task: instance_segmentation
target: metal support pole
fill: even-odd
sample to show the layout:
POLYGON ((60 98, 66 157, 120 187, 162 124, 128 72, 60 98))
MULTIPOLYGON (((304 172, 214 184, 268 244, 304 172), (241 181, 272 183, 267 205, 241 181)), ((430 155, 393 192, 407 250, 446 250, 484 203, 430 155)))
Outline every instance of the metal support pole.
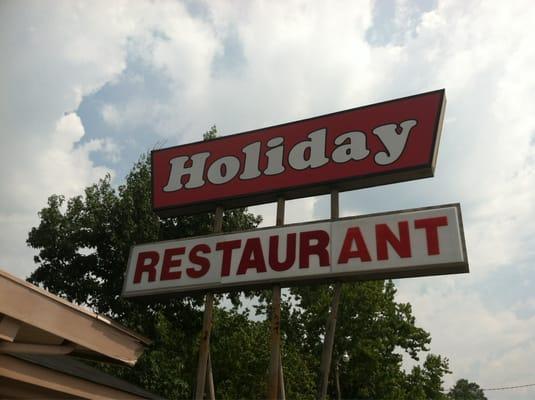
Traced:
POLYGON ((206 381, 209 351, 211 329, 213 314, 213 293, 207 293, 205 297, 205 308, 203 318, 203 325, 200 345, 197 371, 195 400, 203 400, 205 391, 205 385, 206 381))
POLYGON ((335 367, 335 379, 337 396, 337 400, 341 400, 341 390, 340 385, 339 366, 339 361, 337 361, 337 363, 335 367))
POLYGON ((338 219, 339 217, 339 194, 338 190, 332 190, 331 193, 331 219, 338 219))
POLYGON ((269 372, 268 393, 268 399, 272 400, 278 399, 280 359, 280 296, 281 290, 280 286, 274 286, 273 289, 272 301, 271 340, 271 352, 269 372))
MULTIPOLYGON (((280 308, 281 292, 281 287, 277 285, 273 287, 272 304, 271 329, 271 352, 269 372, 268 391, 267 399, 278 399, 281 393, 284 393, 283 383, 282 364, 280 349, 280 326, 281 312, 280 308)), ((277 202, 277 210, 276 225, 281 227, 284 223, 284 210, 285 202, 283 198, 279 198, 277 202)))
POLYGON ((214 216, 213 227, 212 229, 214 233, 219 233, 222 231, 223 215, 223 207, 217 207, 214 216))
POLYGON ((286 399, 285 392, 284 378, 282 362, 282 357, 279 357, 279 377, 278 390, 279 398, 280 400, 284 400, 286 399))
MULTIPOLYGON (((203 326, 201 336, 197 371, 195 399, 198 400, 203 400, 205 392, 205 385, 208 380, 208 394, 211 400, 215 399, 213 383, 213 377, 211 369, 210 348, 210 339, 213 316, 213 293, 207 293, 205 297, 205 308, 203 316, 203 326)), ((223 211, 223 207, 217 207, 214 218, 213 231, 215 233, 221 232, 222 228, 223 211)))
POLYGON ((210 400, 215 400, 215 391, 213 379, 212 365, 211 358, 211 353, 209 350, 208 355, 208 365, 206 377, 206 386, 207 398, 210 400))
MULTIPOLYGON (((326 333, 324 341, 320 366, 320 384, 318 389, 317 398, 319 400, 325 399, 327 391, 331 364, 337 316, 341 290, 341 283, 337 282, 335 286, 329 314, 326 326, 326 333)), ((339 218, 339 195, 337 190, 333 190, 331 193, 331 219, 335 219, 339 218)))
POLYGON ((282 197, 277 200, 276 222, 276 226, 282 226, 284 225, 285 211, 285 201, 282 197))

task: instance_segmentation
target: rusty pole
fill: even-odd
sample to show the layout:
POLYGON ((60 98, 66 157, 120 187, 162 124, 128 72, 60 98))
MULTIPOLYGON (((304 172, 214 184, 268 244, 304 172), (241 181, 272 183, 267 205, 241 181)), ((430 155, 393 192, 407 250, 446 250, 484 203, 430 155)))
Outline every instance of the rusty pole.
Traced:
MULTIPOLYGON (((335 285, 329 314, 326 326, 326 333, 324 341, 320 366, 320 384, 318 389, 317 398, 319 400, 325 400, 327 392, 332 356, 336 325, 338 308, 342 284, 338 281, 335 285)), ((339 218, 339 194, 337 190, 331 190, 331 219, 335 219, 339 218)))
MULTIPOLYGON (((210 348, 210 338, 212 326, 213 314, 213 293, 207 293, 205 297, 205 308, 203 316, 203 325, 200 344, 197 370, 195 400, 203 400, 205 392, 205 385, 208 381, 208 393, 210 400, 215 399, 213 381, 213 377, 211 369, 210 348)), ((217 207, 214 215, 213 232, 216 233, 221 232, 222 228, 223 212, 223 207, 217 207)))
MULTIPOLYGON (((267 398, 270 400, 280 398, 284 398, 284 387, 280 346, 280 326, 281 312, 280 308, 281 294, 281 288, 278 284, 273 287, 272 304, 271 329, 271 352, 269 372, 268 390, 268 394, 267 398)), ((284 217, 285 201, 283 198, 279 198, 277 202, 277 212, 276 225, 280 226, 284 225, 284 217)))

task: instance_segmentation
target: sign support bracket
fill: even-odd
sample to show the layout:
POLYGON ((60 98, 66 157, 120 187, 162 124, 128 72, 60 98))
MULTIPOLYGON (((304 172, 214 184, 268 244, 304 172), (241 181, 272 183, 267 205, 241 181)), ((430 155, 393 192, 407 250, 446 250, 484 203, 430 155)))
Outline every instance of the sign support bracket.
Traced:
MULTIPOLYGON (((209 400, 215 400, 215 393, 213 380, 212 367, 210 352, 210 340, 213 318, 213 300, 214 296, 212 292, 208 292, 205 297, 205 308, 203 316, 203 325, 200 344, 197 372, 195 400, 203 400, 205 392, 205 383, 209 400)), ((213 226, 213 232, 218 233, 222 231, 223 207, 218 206, 215 212, 213 226)))
MULTIPOLYGON (((282 364, 280 344, 280 327, 281 311, 280 307, 281 295, 281 289, 280 285, 273 286, 272 305, 271 328, 271 351, 269 371, 268 392, 267 399, 285 399, 285 395, 282 364)), ((276 226, 283 226, 284 224, 285 201, 284 197, 277 200, 277 207, 276 226)))
MULTIPOLYGON (((323 346, 320 367, 320 383, 317 395, 317 400, 324 400, 326 397, 331 366, 334 341, 337 318, 338 308, 342 286, 342 282, 335 282, 334 291, 329 314, 326 326, 326 333, 323 346)), ((331 190, 331 219, 334 220, 339 218, 339 192, 336 190, 331 190)))

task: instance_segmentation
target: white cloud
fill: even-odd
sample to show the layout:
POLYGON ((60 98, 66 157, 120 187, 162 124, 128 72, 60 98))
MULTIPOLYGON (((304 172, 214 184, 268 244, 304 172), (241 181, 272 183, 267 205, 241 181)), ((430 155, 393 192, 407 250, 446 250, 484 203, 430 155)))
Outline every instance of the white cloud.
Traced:
MULTIPOLYGON (((284 204, 284 224, 292 224, 321 219, 326 219, 330 216, 316 214, 316 205, 321 198, 317 197, 310 197, 306 198, 290 200, 286 200, 284 204)), ((251 207, 250 206, 249 211, 263 216, 262 227, 274 226, 276 223, 277 203, 269 203, 251 207)))
POLYGON ((79 117, 71 111, 77 108, 83 96, 99 88, 122 71, 125 66, 124 42, 133 25, 119 17, 122 7, 119 2, 113 7, 68 1, 51 4, 39 2, 28 3, 10 2, 2 3, 0 17, 0 44, 4 59, 1 66, 0 123, 0 168, 2 175, 0 182, 0 218, 2 222, 2 240, 0 244, 1 266, 21 276, 26 276, 34 267, 30 253, 25 247, 26 234, 38 222, 37 211, 46 205, 46 198, 54 192, 70 196, 81 193, 83 188, 105 174, 107 169, 93 165, 89 158, 90 151, 103 151, 109 155, 114 155, 114 144, 110 141, 90 142, 82 146, 76 145, 85 133, 79 117))
MULTIPOLYGON (((440 2, 437 9, 424 15, 415 35, 407 37, 403 45, 382 49, 382 63, 376 62, 374 71, 364 71, 361 76, 374 82, 368 92, 402 94, 446 87, 448 99, 447 116, 437 169, 437 177, 430 181, 413 184, 417 194, 404 192, 403 185, 383 191, 401 202, 408 195, 439 202, 462 201, 472 275, 455 278, 436 277, 402 284, 401 298, 412 303, 420 324, 430 331, 433 337, 432 350, 450 357, 455 374, 449 380, 466 377, 486 386, 498 386, 531 382, 529 372, 535 360, 531 335, 535 322, 534 318, 522 319, 515 309, 497 311, 489 304, 485 304, 478 289, 478 282, 491 278, 494 273, 533 258, 535 245, 530 222, 535 218, 535 198, 533 156, 534 117, 531 109, 534 102, 534 84, 530 66, 535 62, 535 50, 529 43, 533 36, 528 34, 534 15, 528 3, 514 7, 494 3, 440 2), (374 75, 385 76, 386 83, 373 80, 374 75), (384 89, 392 81, 392 89, 384 89)), ((509 398, 512 392, 493 392, 488 395, 491 399, 509 398)), ((324 89, 325 97, 335 104, 342 98, 324 89)), ((521 298, 518 307, 532 312, 531 302, 521 298)), ((346 84, 351 87, 357 79, 349 77, 346 84)), ((349 197, 359 199, 359 192, 349 197)), ((524 391, 525 398, 529 398, 529 391, 524 391)))
MULTIPOLYGON (((497 387, 530 383, 532 379, 531 366, 535 361, 535 339, 532 334, 535 329, 535 316, 525 319, 520 319, 513 310, 493 310, 484 303, 476 292, 470 291, 468 285, 463 284, 464 278, 462 276, 453 278, 425 278, 428 282, 427 289, 423 291, 420 280, 405 280, 399 284, 398 300, 405 302, 410 302, 417 317, 416 323, 431 332, 432 340, 431 351, 448 357, 453 374, 447 377, 445 387, 451 387, 457 379, 464 378, 474 381, 484 387, 497 387)), ((488 399, 501 399, 498 393, 493 393, 488 399)), ((530 397, 514 397, 521 399, 530 397)))
MULTIPOLYGON (((419 320, 434 338, 433 350, 450 356, 456 376, 466 376, 484 384, 514 384, 530 377, 521 375, 533 363, 534 343, 526 334, 534 330, 533 318, 521 319, 517 310, 493 311, 478 294, 478 282, 514 265, 534 259, 535 240, 529 222, 535 218, 534 155, 535 115, 532 110, 535 98, 535 52, 532 29, 535 11, 530 1, 503 2, 439 1, 436 8, 417 17, 415 3, 399 0, 394 18, 376 23, 391 24, 392 41, 383 45, 369 44, 365 36, 374 23, 372 2, 325 4, 304 1, 286 2, 199 3, 206 12, 194 16, 179 2, 106 2, 2 3, 0 15, 0 48, 6 59, 0 66, 0 178, 1 266, 24 276, 33 268, 29 251, 23 247, 27 230, 38 222, 36 215, 50 193, 76 194, 107 171, 91 162, 89 153, 97 151, 117 163, 121 148, 120 135, 79 143, 86 133, 75 112, 82 98, 117 80, 131 56, 155 70, 169 91, 155 101, 133 94, 120 104, 105 102, 99 112, 114 134, 147 123, 172 144, 195 140, 214 122, 224 135, 414 93, 445 87, 449 101, 435 179, 344 195, 344 212, 360 213, 369 208, 388 206, 392 209, 456 201, 462 201, 472 275, 403 282, 401 296, 412 303, 419 320), (213 69, 217 61, 222 70, 213 69)), ((327 217, 325 200, 311 198, 287 203, 287 222, 327 217)), ((274 225, 274 205, 255 207, 268 213, 265 224, 274 225)), ((533 297, 516 301, 518 309, 533 310, 533 297)), ((144 81, 139 77, 131 81, 133 85, 144 81)))
POLYGON ((102 107, 101 111, 102 117, 106 123, 115 128, 120 127, 122 122, 122 120, 116 107, 112 104, 104 104, 102 107))

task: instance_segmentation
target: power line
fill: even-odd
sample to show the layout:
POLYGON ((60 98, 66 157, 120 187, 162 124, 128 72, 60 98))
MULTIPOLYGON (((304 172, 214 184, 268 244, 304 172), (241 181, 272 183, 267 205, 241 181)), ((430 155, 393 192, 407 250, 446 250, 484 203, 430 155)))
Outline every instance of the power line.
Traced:
POLYGON ((531 384, 520 385, 516 386, 511 386, 492 388, 483 388, 480 390, 487 391, 492 391, 509 390, 535 386, 535 383, 531 383, 531 384))

